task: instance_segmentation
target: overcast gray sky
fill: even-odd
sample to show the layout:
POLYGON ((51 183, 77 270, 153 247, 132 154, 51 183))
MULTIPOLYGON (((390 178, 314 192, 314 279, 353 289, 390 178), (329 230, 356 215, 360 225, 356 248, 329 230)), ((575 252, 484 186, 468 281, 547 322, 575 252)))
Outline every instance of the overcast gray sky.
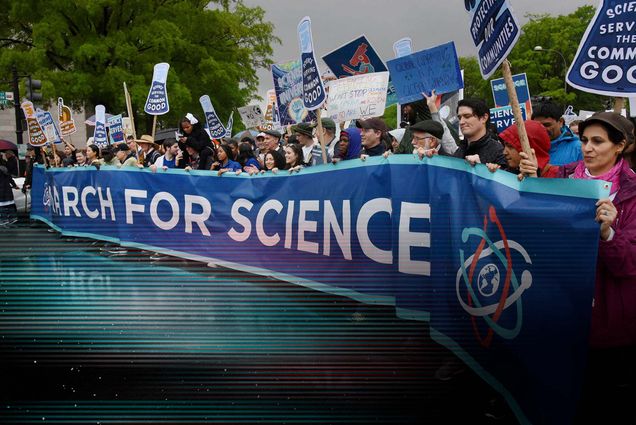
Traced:
MULTIPOLYGON (((275 35, 282 39, 282 44, 274 46, 274 62, 280 62, 298 58, 299 52, 296 28, 301 18, 307 15, 311 18, 314 46, 318 58, 364 33, 384 61, 393 58, 393 43, 403 37, 411 37, 416 51, 454 40, 459 56, 473 56, 476 52, 468 31, 469 17, 461 0, 269 0, 244 0, 246 5, 262 7, 266 12, 266 19, 275 25, 275 35)), ((522 26, 527 20, 524 15, 546 13, 552 15, 569 14, 582 5, 597 5, 599 0, 510 0, 514 14, 522 26)), ((259 94, 264 98, 267 90, 273 88, 272 78, 269 70, 260 69, 258 73, 260 81, 259 94)), ((327 67, 320 61, 322 73, 327 67)))

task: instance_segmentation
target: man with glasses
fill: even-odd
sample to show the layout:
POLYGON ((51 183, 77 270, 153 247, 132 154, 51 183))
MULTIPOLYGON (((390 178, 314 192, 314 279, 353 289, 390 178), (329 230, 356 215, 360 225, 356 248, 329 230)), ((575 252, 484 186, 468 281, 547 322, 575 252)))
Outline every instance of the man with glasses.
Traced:
POLYGON ((497 138, 487 130, 487 125, 489 121, 489 111, 484 101, 480 99, 465 99, 458 102, 458 106, 457 113, 460 125, 460 129, 464 137, 453 156, 460 158, 464 158, 472 165, 479 163, 491 163, 500 165, 503 169, 507 169, 507 162, 503 152, 504 148, 497 138))

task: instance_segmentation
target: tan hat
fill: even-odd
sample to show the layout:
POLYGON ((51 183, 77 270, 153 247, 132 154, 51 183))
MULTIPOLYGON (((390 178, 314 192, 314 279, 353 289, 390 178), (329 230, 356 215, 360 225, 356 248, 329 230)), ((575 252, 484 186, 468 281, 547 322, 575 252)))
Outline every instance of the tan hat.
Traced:
POLYGON ((154 147, 158 147, 158 146, 157 142, 156 144, 153 137, 149 135, 143 135, 138 139, 134 141, 139 144, 142 143, 146 143, 153 144, 154 147))

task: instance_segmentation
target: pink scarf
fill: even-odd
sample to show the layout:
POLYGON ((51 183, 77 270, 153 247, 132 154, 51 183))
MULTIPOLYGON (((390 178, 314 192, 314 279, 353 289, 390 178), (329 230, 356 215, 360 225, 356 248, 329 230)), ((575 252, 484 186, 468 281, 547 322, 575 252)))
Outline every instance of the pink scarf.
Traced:
POLYGON ((601 180, 611 182, 612 186, 610 195, 613 195, 618 192, 620 183, 619 183, 621 172, 623 165, 623 159, 621 159, 607 172, 601 175, 597 176, 592 176, 586 168, 584 162, 580 161, 576 168, 574 172, 574 178, 580 179, 593 180, 601 180))

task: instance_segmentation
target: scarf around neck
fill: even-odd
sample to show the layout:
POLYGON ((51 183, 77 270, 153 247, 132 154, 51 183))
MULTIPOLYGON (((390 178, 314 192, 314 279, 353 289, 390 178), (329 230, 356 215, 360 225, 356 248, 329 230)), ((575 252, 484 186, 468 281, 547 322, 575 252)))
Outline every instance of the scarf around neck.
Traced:
POLYGON ((610 195, 614 195, 618 192, 620 184, 619 182, 624 159, 621 159, 608 171, 606 173, 596 176, 591 175, 589 171, 585 166, 584 162, 580 161, 576 168, 574 172, 574 178, 580 179, 593 180, 601 180, 610 182, 612 185, 610 195))

